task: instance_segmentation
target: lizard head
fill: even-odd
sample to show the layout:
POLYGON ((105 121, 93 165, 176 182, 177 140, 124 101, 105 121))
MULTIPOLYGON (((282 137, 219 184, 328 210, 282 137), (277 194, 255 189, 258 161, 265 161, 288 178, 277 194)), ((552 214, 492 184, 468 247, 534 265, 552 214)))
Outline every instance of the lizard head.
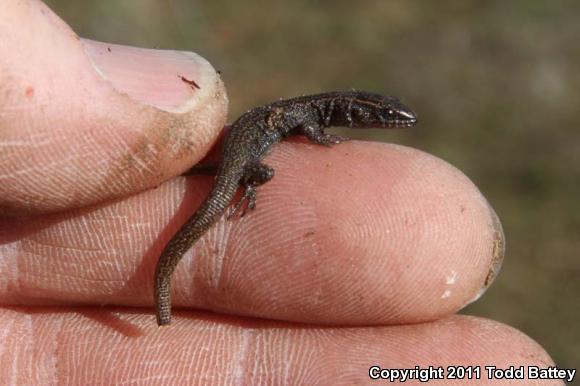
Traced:
POLYGON ((417 117, 415 113, 401 102, 398 98, 379 94, 358 92, 355 98, 352 99, 350 112, 352 121, 350 126, 355 127, 380 128, 401 128, 414 126, 417 122, 417 117))

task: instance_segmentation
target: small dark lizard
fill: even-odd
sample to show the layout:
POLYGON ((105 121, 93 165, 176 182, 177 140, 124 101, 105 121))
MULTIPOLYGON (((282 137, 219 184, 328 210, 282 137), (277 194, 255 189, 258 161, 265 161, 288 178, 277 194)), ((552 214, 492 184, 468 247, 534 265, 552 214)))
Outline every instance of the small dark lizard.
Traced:
POLYGON ((417 121, 416 115, 395 97, 360 91, 332 92, 283 100, 249 110, 232 124, 224 139, 221 155, 213 187, 208 196, 198 209, 171 239, 161 254, 156 269, 154 281, 154 293, 157 321, 158 325, 170 324, 171 316, 170 287, 172 275, 176 266, 184 254, 224 213, 240 187, 244 189, 243 195, 230 214, 230 216, 240 209, 245 202, 248 209, 254 209, 256 200, 256 188, 274 177, 274 170, 260 161, 271 147, 282 139, 291 135, 303 135, 316 144, 328 146, 340 143, 348 138, 325 133, 324 129, 331 126, 343 126, 355 128, 388 128, 409 127, 415 125, 417 121))

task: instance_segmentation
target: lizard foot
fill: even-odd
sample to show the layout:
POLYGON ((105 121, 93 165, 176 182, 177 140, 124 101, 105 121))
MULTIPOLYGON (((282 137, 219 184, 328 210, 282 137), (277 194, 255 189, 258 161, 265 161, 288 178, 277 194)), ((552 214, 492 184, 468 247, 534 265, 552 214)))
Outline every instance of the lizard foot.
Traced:
POLYGON ((274 170, 269 166, 259 162, 248 164, 244 170, 244 174, 241 180, 241 184, 244 188, 244 192, 240 200, 236 204, 228 216, 228 219, 232 218, 242 207, 244 203, 248 204, 242 209, 240 217, 243 217, 246 213, 247 209, 254 210, 256 206, 256 198, 257 196, 256 187, 262 185, 272 179, 274 175, 274 170))
POLYGON ((251 185, 245 186, 245 188, 243 195, 240 199, 232 209, 226 218, 229 220, 243 207, 240 214, 240 217, 244 217, 246 213, 247 209, 254 210, 256 206, 256 201, 257 193, 255 187, 251 185), (246 203, 245 207, 244 203, 246 203))

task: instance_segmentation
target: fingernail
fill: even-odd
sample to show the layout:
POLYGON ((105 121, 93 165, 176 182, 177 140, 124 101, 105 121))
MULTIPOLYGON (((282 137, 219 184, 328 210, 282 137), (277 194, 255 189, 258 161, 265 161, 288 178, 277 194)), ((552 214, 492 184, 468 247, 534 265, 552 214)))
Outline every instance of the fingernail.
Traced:
POLYGON ((148 49, 105 43, 86 39, 82 39, 85 51, 92 62, 98 74, 110 82, 115 89, 144 104, 150 105, 169 112, 184 112, 189 111, 197 99, 203 95, 205 89, 210 89, 209 85, 214 84, 217 74, 207 60, 192 52, 148 49))
POLYGON ((487 290, 491 285, 500 272, 502 264, 504 260, 505 252, 505 235, 500 221, 494 209, 488 203, 488 207, 490 211, 491 219, 491 226, 493 235, 492 240, 493 244, 491 250, 492 256, 488 273, 480 290, 470 303, 474 302, 480 298, 487 290))

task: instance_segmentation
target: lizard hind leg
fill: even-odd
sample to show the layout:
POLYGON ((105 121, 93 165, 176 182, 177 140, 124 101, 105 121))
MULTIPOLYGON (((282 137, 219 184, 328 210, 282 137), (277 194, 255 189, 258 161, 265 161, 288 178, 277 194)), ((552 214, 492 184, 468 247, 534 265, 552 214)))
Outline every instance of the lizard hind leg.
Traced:
POLYGON ((228 215, 228 219, 232 218, 242 207, 244 203, 248 204, 242 209, 240 216, 242 218, 245 214, 247 209, 254 210, 256 206, 256 202, 257 194, 256 187, 264 184, 272 179, 275 173, 274 169, 265 164, 259 162, 255 162, 247 166, 244 170, 244 174, 239 184, 244 188, 244 193, 228 215))

